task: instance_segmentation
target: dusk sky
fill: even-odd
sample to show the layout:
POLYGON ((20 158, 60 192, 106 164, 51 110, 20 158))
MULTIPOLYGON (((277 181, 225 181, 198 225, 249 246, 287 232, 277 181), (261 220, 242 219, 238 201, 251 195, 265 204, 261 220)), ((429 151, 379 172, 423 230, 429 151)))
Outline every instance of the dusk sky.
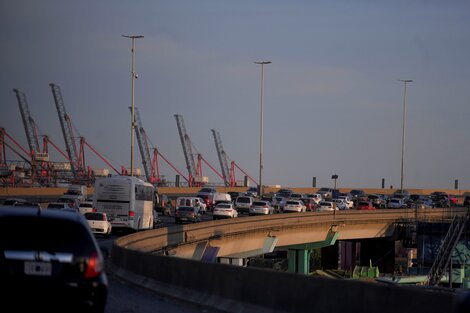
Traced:
MULTIPOLYGON (((135 61, 138 78, 135 83, 135 105, 140 111, 144 127, 153 145, 183 173, 187 172, 174 114, 182 114, 189 135, 197 151, 220 172, 211 128, 220 133, 224 148, 230 158, 257 180, 259 172, 260 108, 260 67, 254 61, 272 61, 264 69, 264 184, 308 188, 317 177, 317 187, 332 186, 331 175, 339 174, 338 187, 372 188, 380 186, 383 177, 387 187, 399 188, 401 155, 404 85, 399 79, 413 79, 407 86, 407 95, 404 188, 453 188, 455 179, 459 180, 459 189, 470 189, 470 1, 299 1, 226 1, 222 0, 128 1, 90 1, 20 0, 0 2, 0 48, 2 52, 0 76, 0 126, 27 148, 26 137, 13 88, 17 88, 26 94, 31 114, 42 134, 46 134, 65 151, 64 142, 49 83, 60 85, 67 112, 77 130, 76 136, 82 136, 117 168, 130 167, 131 41, 121 35, 144 35, 136 41, 135 61)), ((170 181, 174 181, 176 172, 160 159, 160 172, 170 181)), ((110 168, 87 150, 87 163, 94 168, 110 168)), ((216 184, 222 181, 204 164, 203 172, 216 184)), ((136 143, 134 164, 141 167, 141 157, 136 143)), ((51 148, 51 160, 65 160, 51 148)), ((19 158, 7 150, 8 160, 19 158)), ((242 181, 244 175, 238 171, 237 178, 242 181)))

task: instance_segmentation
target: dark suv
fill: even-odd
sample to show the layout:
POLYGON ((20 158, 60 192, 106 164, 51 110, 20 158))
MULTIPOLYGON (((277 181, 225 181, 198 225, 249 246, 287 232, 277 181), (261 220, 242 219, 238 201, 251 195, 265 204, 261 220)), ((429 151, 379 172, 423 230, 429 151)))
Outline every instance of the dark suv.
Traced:
POLYGON ((79 312, 104 312, 107 297, 108 287, 107 277, 104 271, 104 262, 100 249, 83 216, 79 213, 54 210, 45 210, 35 207, 25 207, 19 210, 15 207, 0 207, 0 284, 2 292, 2 306, 12 308, 16 311, 79 312))

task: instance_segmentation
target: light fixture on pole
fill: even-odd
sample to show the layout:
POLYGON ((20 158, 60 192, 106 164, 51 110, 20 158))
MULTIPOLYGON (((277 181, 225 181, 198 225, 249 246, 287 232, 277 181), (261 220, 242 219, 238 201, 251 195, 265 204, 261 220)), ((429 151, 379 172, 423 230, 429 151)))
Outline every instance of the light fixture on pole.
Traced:
POLYGON ((404 87, 403 108, 403 115, 402 136, 402 141, 401 162, 401 167, 400 186, 400 190, 402 194, 403 192, 403 185, 404 177, 403 179, 404 173, 404 163, 405 143, 405 132, 406 126, 405 128, 406 122, 406 97, 407 83, 410 83, 414 81, 412 80, 407 79, 409 80, 399 80, 399 81, 404 83, 404 87))
POLYGON ((132 48, 131 52, 132 56, 132 62, 131 77, 132 85, 131 90, 132 88, 131 95, 131 157, 130 172, 130 176, 134 176, 134 141, 135 119, 134 96, 134 81, 137 77, 137 73, 136 75, 134 67, 135 63, 134 61, 135 43, 135 39, 144 38, 144 36, 140 35, 122 35, 123 37, 132 39, 132 48))
POLYGON ((262 158, 263 150, 263 99, 264 77, 264 65, 270 64, 273 62, 269 61, 256 61, 255 64, 261 65, 261 81, 260 86, 261 84, 260 99, 260 150, 259 171, 259 184, 258 188, 260 198, 263 194, 262 174, 263 166, 263 162, 262 158))
POLYGON ((334 190, 338 189, 337 188, 337 179, 340 177, 336 174, 335 174, 331 177, 334 181, 334 190))

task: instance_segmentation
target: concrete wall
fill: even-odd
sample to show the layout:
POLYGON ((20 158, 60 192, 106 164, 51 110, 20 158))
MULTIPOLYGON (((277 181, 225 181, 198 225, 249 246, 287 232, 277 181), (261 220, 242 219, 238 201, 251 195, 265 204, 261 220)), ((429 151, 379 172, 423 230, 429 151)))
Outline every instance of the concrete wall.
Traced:
POLYGON ((193 302, 203 304, 229 312, 359 312, 363 313, 374 312, 390 313, 419 312, 431 313, 436 312, 470 312, 470 306, 460 307, 464 296, 448 290, 388 285, 349 280, 333 280, 253 268, 247 268, 215 263, 207 263, 178 258, 155 255, 127 249, 114 245, 111 254, 111 265, 118 276, 168 295, 193 302))

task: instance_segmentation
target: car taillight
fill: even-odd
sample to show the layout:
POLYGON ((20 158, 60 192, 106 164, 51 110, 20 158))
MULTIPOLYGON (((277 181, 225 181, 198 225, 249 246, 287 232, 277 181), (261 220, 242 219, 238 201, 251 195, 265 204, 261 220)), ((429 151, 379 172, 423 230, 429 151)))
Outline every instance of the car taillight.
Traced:
POLYGON ((97 212, 97 209, 96 208, 92 208, 92 212, 97 212))
POLYGON ((135 214, 134 211, 129 211, 129 215, 128 213, 129 217, 134 217, 135 214))
POLYGON ((101 259, 96 252, 93 252, 88 260, 87 265, 87 267, 85 273, 85 278, 92 278, 96 277, 100 275, 103 269, 103 263, 101 259))

